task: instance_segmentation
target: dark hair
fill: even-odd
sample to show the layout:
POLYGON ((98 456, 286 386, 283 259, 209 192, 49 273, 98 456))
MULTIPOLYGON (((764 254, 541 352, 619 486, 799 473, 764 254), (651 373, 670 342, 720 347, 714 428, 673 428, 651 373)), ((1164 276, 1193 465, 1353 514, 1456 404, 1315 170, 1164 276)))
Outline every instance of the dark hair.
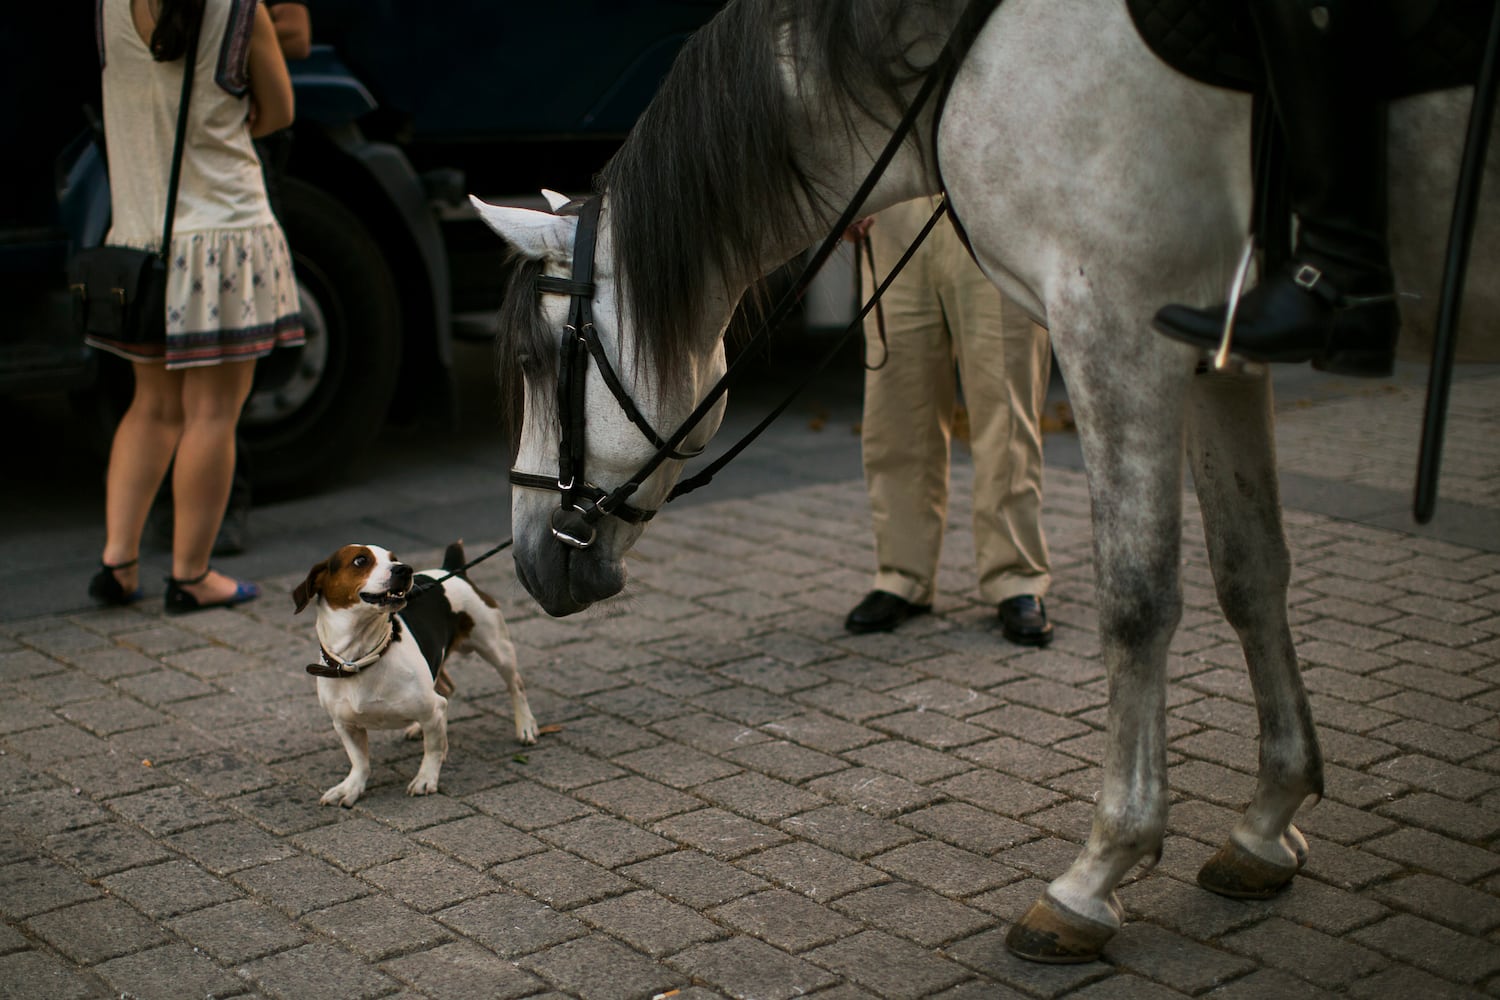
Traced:
POLYGON ((201 23, 204 9, 204 0, 162 0, 156 26, 150 41, 150 48, 154 59, 159 62, 171 62, 183 58, 194 28, 201 23))

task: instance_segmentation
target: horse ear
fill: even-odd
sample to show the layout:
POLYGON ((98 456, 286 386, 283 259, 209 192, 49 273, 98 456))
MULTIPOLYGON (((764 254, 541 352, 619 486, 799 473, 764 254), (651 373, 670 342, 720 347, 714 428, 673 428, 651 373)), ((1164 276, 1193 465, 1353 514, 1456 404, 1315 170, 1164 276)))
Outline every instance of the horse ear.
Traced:
POLYGON ((521 254, 534 259, 551 258, 566 260, 570 257, 577 219, 534 210, 489 204, 471 195, 471 203, 486 223, 521 254))
POLYGON ((554 214, 560 213, 561 209, 573 202, 569 197, 558 192, 548 189, 542 189, 541 193, 549 205, 554 214))

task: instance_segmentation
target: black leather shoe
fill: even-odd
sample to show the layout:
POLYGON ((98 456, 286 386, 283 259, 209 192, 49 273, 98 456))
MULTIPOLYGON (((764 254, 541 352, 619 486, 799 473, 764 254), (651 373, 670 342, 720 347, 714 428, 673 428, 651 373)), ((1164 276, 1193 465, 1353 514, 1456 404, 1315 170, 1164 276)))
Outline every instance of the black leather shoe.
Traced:
MULTIPOLYGON (((1393 291, 1387 280, 1374 276, 1367 293, 1355 294, 1335 290, 1319 269, 1309 264, 1290 264, 1241 297, 1231 341, 1231 354, 1251 361, 1271 363, 1311 362, 1322 371, 1360 377, 1384 377, 1392 374, 1400 318, 1393 291)), ((1214 352, 1221 339, 1227 306, 1199 309, 1170 304, 1157 312, 1153 325, 1157 331, 1170 338, 1214 352)))
POLYGON ((1033 595, 1021 595, 999 602, 998 615, 1005 637, 1013 643, 1026 646, 1046 646, 1053 638, 1053 627, 1048 620, 1041 598, 1033 595))
POLYGON ((871 592, 850 612, 845 621, 845 627, 849 632, 858 634, 891 631, 908 619, 930 612, 932 606, 928 604, 915 604, 889 592, 876 590, 871 592))

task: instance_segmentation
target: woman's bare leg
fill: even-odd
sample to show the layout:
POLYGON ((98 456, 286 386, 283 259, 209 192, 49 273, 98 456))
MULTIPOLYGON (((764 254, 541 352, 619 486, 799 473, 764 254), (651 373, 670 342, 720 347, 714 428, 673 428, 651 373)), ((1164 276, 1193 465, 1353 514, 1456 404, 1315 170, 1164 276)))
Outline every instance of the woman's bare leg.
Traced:
MULTIPOLYGON (((253 382, 254 360, 185 370, 182 394, 184 421, 174 467, 172 484, 175 514, 172 575, 179 580, 195 579, 208 568, 210 553, 226 507, 235 465, 235 427, 253 382)), ((215 571, 201 582, 183 588, 204 603, 226 600, 235 594, 236 580, 215 571)))
MULTIPOLYGON (((101 560, 107 565, 119 565, 137 559, 144 524, 157 490, 164 477, 183 433, 182 372, 168 371, 162 363, 133 363, 135 385, 132 400, 113 437, 106 479, 106 540, 101 560)), ((128 594, 139 585, 139 568, 134 565, 115 571, 116 579, 128 594)))

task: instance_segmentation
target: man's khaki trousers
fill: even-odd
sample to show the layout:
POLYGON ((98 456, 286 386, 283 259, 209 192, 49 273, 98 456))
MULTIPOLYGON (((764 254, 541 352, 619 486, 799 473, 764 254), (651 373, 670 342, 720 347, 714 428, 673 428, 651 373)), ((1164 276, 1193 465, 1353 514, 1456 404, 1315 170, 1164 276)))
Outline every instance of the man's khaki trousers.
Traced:
MULTIPOLYGON (((1023 594, 1044 595, 1050 584, 1050 559, 1041 524, 1042 448, 1040 421, 1051 371, 1048 333, 1002 297, 973 261, 948 219, 941 220, 882 299, 888 344, 881 346, 873 311, 865 322, 867 364, 881 366, 866 374, 862 438, 863 460, 872 511, 878 566, 874 587, 923 605, 932 601, 948 504, 950 450, 959 381, 969 416, 974 472, 973 525, 980 595, 990 604, 1023 594)), ((865 275, 866 288, 873 289, 907 249, 936 204, 924 197, 878 213, 869 231, 878 276, 865 275)))

